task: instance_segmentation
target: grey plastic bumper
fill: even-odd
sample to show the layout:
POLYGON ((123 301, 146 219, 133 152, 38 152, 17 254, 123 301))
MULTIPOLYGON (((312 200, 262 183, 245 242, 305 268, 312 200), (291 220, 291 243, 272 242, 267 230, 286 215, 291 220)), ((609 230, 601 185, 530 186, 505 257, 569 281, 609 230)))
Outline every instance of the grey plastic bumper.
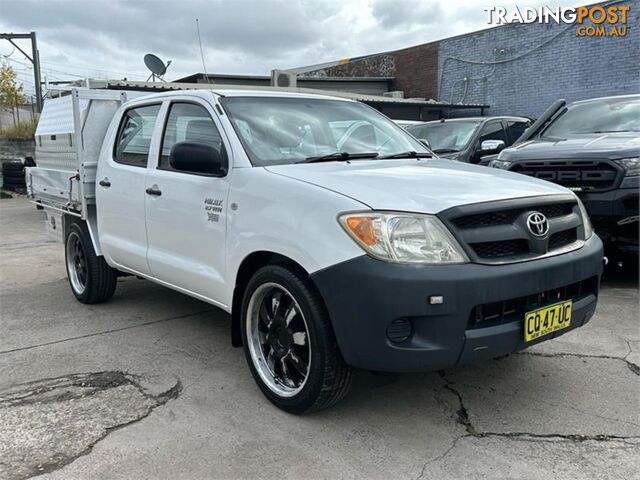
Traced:
POLYGON ((363 256, 314 273, 312 277, 326 304, 342 354, 348 364, 361 369, 395 372, 424 371, 441 369, 461 363, 497 357, 563 334, 586 323, 595 311, 603 257, 602 242, 595 234, 581 249, 561 255, 528 262, 496 266, 472 264, 440 266, 402 265, 387 263, 363 256), (595 288, 574 300, 571 327, 528 344, 523 339, 523 317, 505 319, 505 323, 480 328, 471 324, 470 317, 474 307, 531 295, 588 280, 595 280, 595 288), (387 336, 387 328, 395 319, 410 319, 413 334, 405 341, 395 344, 387 336), (433 295, 445 297, 442 305, 431 305, 428 298, 433 295))

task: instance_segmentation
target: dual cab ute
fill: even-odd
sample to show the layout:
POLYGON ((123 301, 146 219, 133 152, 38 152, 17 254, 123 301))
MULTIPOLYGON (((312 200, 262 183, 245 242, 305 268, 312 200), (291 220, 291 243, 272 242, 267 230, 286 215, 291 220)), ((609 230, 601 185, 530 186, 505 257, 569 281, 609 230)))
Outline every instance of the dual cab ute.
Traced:
POLYGON ((118 274, 137 275, 215 305, 232 314, 232 344, 244 347, 248 365, 259 387, 274 404, 288 412, 301 413, 329 406, 347 394, 354 368, 392 372, 427 371, 504 355, 557 336, 587 323, 595 311, 602 265, 602 247, 577 196, 561 186, 508 172, 438 159, 424 145, 374 109, 351 100, 283 91, 178 91, 142 96, 131 92, 75 89, 67 96, 47 101, 36 133, 38 167, 27 172, 30 197, 45 209, 48 228, 64 241, 68 277, 73 295, 84 304, 106 301, 114 294, 118 274))

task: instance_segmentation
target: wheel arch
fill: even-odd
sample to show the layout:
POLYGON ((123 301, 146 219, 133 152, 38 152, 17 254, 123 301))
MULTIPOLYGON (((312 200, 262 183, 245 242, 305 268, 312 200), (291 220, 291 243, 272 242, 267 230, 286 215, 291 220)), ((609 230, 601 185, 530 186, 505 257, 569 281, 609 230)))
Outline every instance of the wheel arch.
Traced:
MULTIPOLYGON (((72 291, 77 300, 84 304, 100 303, 109 300, 113 295, 116 289, 118 272, 107 264, 103 256, 97 254, 91 232, 90 223, 79 217, 71 215, 63 215, 60 220, 62 231, 64 235, 65 263, 67 274, 72 291), (74 261, 72 266, 69 260, 68 240, 72 230, 81 236, 82 244, 82 250, 84 277, 82 288, 78 289, 78 285, 74 285, 74 278, 77 274, 78 265, 74 261), (72 267, 76 272, 71 272, 72 267)), ((73 253, 77 259, 78 252, 73 253)))
POLYGON ((67 226, 76 223, 84 224, 87 228, 95 254, 98 256, 103 256, 98 236, 97 224, 95 215, 89 216, 87 220, 81 218, 74 215, 66 214, 62 214, 62 230, 64 235, 63 242, 66 241, 67 230, 67 226))
POLYGON ((233 292, 231 314, 232 319, 231 326, 231 340, 234 347, 242 347, 241 320, 241 308, 244 291, 253 274, 261 268, 268 265, 282 265, 292 270, 303 278, 307 279, 314 290, 318 291, 317 287, 304 267, 294 260, 284 255, 275 252, 263 250, 253 252, 245 257, 240 264, 237 273, 233 292))

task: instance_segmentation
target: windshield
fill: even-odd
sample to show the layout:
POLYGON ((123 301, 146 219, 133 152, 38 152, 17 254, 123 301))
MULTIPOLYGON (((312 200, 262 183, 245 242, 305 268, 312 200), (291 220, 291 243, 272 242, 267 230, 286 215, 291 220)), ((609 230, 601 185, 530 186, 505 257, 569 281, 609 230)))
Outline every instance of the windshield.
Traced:
POLYGON ((340 152, 351 154, 371 153, 380 157, 410 151, 429 152, 423 145, 390 120, 372 108, 360 103, 347 101, 322 99, 267 97, 226 97, 221 100, 238 135, 254 167, 296 163, 314 157, 340 152))
POLYGON ((451 152, 463 150, 469 143, 475 131, 480 123, 479 121, 457 121, 453 122, 440 122, 410 126, 406 129, 417 138, 428 140, 432 150, 436 153, 447 152, 451 152))
POLYGON ((565 138, 581 134, 625 132, 640 132, 640 98, 613 98, 572 105, 567 108, 542 132, 541 137, 565 138))

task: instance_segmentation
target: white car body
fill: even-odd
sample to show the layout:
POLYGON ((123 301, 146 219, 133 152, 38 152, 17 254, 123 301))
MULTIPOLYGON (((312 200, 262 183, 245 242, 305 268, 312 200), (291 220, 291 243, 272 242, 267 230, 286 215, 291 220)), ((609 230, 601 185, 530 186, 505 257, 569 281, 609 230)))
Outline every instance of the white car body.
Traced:
MULTIPOLYGON (((348 237, 335 219, 339 213, 365 209, 434 213, 458 205, 548 194, 567 193, 562 187, 510 173, 436 159, 356 162, 301 165, 288 165, 253 168, 226 115, 221 116, 215 111, 216 95, 209 91, 167 93, 141 97, 126 103, 115 114, 106 134, 98 165, 97 178, 109 177, 113 185, 110 189, 96 188, 97 220, 98 228, 96 242, 109 264, 118 269, 148 278, 218 306, 230 312, 236 272, 243 259, 253 252, 267 250, 293 259, 310 273, 361 255, 363 251, 348 237), (224 135, 225 146, 232 155, 229 176, 214 179, 156 170, 161 129, 157 128, 152 139, 147 171, 114 162, 110 154, 122 112, 133 107, 161 101, 162 105, 157 124, 162 126, 170 101, 187 100, 199 103, 206 108, 224 135), (203 223, 204 201, 209 197, 223 200, 223 205, 237 204, 237 211, 227 210, 226 223, 213 226, 203 223), (172 184, 169 195, 156 198, 144 194, 145 189, 157 184, 162 188, 163 182, 172 184), (187 239, 180 232, 191 232, 187 239), (318 230, 318 223, 327 227, 318 230), (210 246, 225 245, 224 249, 210 246)), ((225 91, 224 96, 283 96, 281 92, 269 94, 262 91, 225 91)))
MULTIPOLYGON (((580 212, 575 195, 561 186, 510 172, 432 158, 404 158, 254 166, 224 106, 225 99, 237 97, 297 98, 349 102, 353 100, 271 90, 177 91, 148 95, 77 89, 69 97, 47 100, 38 131, 37 167, 27 170, 28 195, 46 210, 48 226, 61 238, 70 219, 86 224, 94 250, 113 269, 143 277, 217 306, 239 318, 239 274, 248 259, 265 254, 288 260, 312 279, 325 303, 344 360, 349 366, 388 371, 412 371, 439 368, 479 358, 490 358, 524 347, 520 317, 503 325, 484 328, 468 327, 469 315, 477 306, 559 289, 589 280, 590 296, 574 297, 574 328, 587 322, 595 309, 602 254, 600 239, 587 233, 588 221, 580 212), (524 235, 520 241, 536 248, 516 259, 482 258, 465 245, 463 265, 405 265, 380 260, 369 254, 346 230, 338 218, 349 212, 398 212, 402 215, 437 216, 442 227, 452 231, 460 242, 484 242, 492 235, 524 235), (157 168, 170 105, 175 101, 202 106, 214 122, 228 156, 228 171, 218 177, 157 168), (521 219, 541 208, 557 206, 569 208, 560 217, 548 219, 552 232, 570 228, 575 236, 553 251, 539 250, 539 241, 527 234, 524 222, 456 232, 455 217, 494 209, 517 208, 521 219), (146 104, 159 106, 150 140, 146 167, 127 165, 114 161, 114 146, 124 113, 146 104), (387 328, 398 319, 416 319, 408 339, 396 344, 387 328)), ((392 129, 423 149, 414 138, 384 118, 392 129)))
MULTIPOLYGON (((310 273, 361 255, 362 251, 346 234, 335 219, 339 213, 370 208, 428 213, 436 213, 452 206, 510 198, 565 193, 562 187, 518 175, 435 159, 358 162, 276 166, 253 168, 227 116, 216 112, 217 95, 212 90, 172 92, 140 96, 123 104, 114 114, 104 136, 95 179, 109 178, 111 188, 95 187, 95 217, 89 220, 98 227, 92 233, 95 247, 114 268, 150 279, 230 311, 236 272, 243 259, 255 251, 271 251, 293 259, 310 273), (210 178, 156 169, 163 124, 170 102, 176 100, 196 102, 206 108, 223 134, 223 141, 230 155, 230 174, 222 178, 210 178), (111 155, 122 113, 135 106, 161 104, 146 170, 116 163, 111 155), (223 199, 225 222, 213 225, 204 221, 205 198, 223 199), (145 194, 145 188, 169 185, 159 199, 145 194), (229 204, 237 204, 237 210, 228 209, 229 204), (318 230, 318 221, 326 226, 318 230)), ((278 92, 227 90, 223 96, 305 96, 278 92)))

